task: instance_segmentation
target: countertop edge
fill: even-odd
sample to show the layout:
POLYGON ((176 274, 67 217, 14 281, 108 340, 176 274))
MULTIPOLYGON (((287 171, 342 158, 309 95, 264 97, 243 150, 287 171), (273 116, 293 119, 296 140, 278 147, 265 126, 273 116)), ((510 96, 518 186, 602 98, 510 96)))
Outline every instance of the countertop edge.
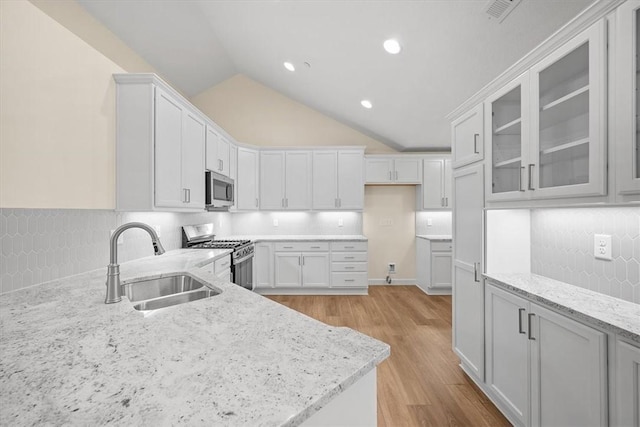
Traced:
MULTIPOLYGON (((522 288, 501 278, 495 276, 489 273, 484 273, 483 276, 491 283, 497 285, 506 290, 511 291, 532 301, 544 304, 546 307, 566 314, 585 323, 594 325, 639 344, 640 344, 640 335, 622 327, 611 323, 607 321, 586 313, 575 308, 569 307, 561 302, 553 300, 541 295, 522 288)), ((532 278, 537 277, 543 278, 546 281, 550 281, 561 286, 571 286, 578 289, 583 289, 570 284, 534 274, 521 274, 522 279, 528 276, 532 278)), ((623 304, 627 301, 620 300, 623 304)))

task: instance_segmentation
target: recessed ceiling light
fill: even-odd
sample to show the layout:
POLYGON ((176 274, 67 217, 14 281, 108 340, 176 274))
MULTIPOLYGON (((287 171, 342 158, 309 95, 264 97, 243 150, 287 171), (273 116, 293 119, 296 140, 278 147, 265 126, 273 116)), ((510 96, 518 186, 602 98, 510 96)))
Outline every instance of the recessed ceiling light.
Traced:
POLYGON ((371 101, 364 99, 366 100, 362 100, 361 103, 362 106, 367 109, 371 109, 372 108, 372 104, 371 101))
POLYGON ((295 71, 295 68, 293 64, 289 62, 284 62, 284 64, 283 64, 286 69, 292 72, 295 71))
POLYGON ((399 42, 397 40, 393 39, 389 39, 385 41, 384 40, 383 46, 386 51, 391 54, 397 54, 401 51, 401 47, 399 42))

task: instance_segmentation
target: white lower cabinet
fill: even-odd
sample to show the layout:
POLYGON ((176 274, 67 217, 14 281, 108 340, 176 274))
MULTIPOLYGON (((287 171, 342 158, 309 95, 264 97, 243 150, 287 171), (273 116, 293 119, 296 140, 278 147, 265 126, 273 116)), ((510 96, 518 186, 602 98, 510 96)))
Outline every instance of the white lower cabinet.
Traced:
POLYGON ((487 283, 486 289, 486 385, 498 405, 514 424, 526 426, 596 426, 608 424, 607 401, 607 338, 605 333, 573 320, 487 283))
POLYGON ((367 261, 367 241, 280 241, 276 242, 256 242, 254 257, 254 280, 256 291, 263 294, 366 294, 368 288, 367 261))
POLYGON ((620 340, 616 341, 615 388, 615 394, 614 425, 621 426, 631 426, 636 427, 640 426, 640 347, 620 340))
POLYGON ((329 287, 329 245, 325 242, 303 242, 281 243, 279 242, 275 244, 274 260, 275 264, 275 287, 329 287))
POLYGON ((434 241, 422 238, 416 238, 416 265, 417 285, 426 293, 431 295, 440 294, 451 295, 452 277, 452 245, 451 241, 434 241))

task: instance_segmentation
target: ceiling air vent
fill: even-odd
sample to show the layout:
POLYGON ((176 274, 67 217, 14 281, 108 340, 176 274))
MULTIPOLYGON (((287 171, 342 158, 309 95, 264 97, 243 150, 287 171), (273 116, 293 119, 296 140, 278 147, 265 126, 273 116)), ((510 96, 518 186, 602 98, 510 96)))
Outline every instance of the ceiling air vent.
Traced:
POLYGON ((521 0, 490 0, 485 8, 485 12, 489 15, 489 19, 496 19, 499 23, 503 21, 515 7, 519 4, 521 0))

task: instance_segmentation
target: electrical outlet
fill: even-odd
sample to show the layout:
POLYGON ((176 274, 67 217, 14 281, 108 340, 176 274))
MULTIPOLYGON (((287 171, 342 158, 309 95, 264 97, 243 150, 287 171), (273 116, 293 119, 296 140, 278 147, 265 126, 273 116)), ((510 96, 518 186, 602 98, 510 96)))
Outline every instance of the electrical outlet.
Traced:
POLYGON ((279 226, 279 222, 277 218, 274 218, 273 221, 273 225, 274 227, 278 227, 279 226))
POLYGON ((427 218, 427 226, 429 227, 433 225, 433 221, 432 218, 427 218))
MULTIPOLYGON (((124 235, 125 234, 121 233, 117 241, 117 245, 122 245, 124 241, 124 235)), ((113 230, 110 230, 110 237, 112 236, 115 231, 115 229, 111 229, 113 230)))
POLYGON ((339 218, 338 221, 338 227, 343 227, 344 221, 343 223, 343 218, 339 218))
POLYGON ((384 219, 380 219, 379 224, 381 226, 392 226, 393 224, 393 220, 390 218, 386 218, 384 219))
POLYGON ((594 237, 594 254, 595 258, 599 259, 608 260, 612 260, 611 237, 610 235, 603 235, 595 234, 594 237))
POLYGON ((392 262, 388 264, 388 270, 389 274, 395 274, 396 272, 396 263, 392 262))

